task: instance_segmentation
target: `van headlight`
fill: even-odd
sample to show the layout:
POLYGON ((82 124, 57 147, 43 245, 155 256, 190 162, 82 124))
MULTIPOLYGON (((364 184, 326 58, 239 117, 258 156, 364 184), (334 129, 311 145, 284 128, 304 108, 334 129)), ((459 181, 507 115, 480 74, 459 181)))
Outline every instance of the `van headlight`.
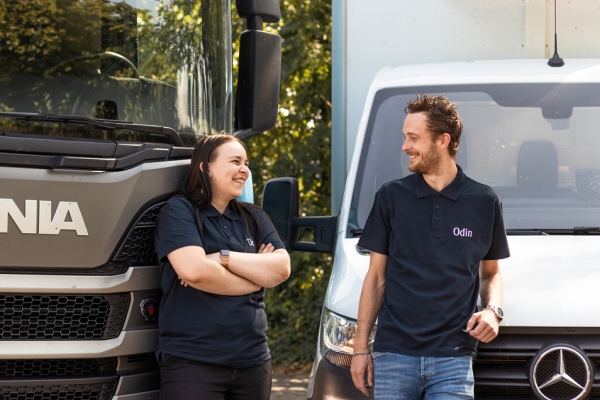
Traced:
MULTIPOLYGON (((322 317, 321 326, 323 330, 321 333, 321 353, 327 362, 338 366, 349 368, 354 350, 354 339, 356 334, 357 322, 354 320, 336 314, 325 308, 322 317)), ((368 350, 373 351, 373 344, 376 332, 376 325, 371 332, 368 342, 368 350)))

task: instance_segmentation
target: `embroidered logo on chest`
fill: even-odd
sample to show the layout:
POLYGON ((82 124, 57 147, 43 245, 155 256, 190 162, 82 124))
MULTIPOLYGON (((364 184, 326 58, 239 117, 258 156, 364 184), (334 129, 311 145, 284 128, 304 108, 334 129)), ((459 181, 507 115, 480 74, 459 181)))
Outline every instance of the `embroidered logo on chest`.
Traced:
POLYGON ((254 241, 250 238, 245 239, 247 240, 248 245, 252 246, 253 248, 254 246, 254 241))
POLYGON ((462 228, 455 227, 453 230, 454 237, 455 236, 468 237, 472 237, 473 233, 473 232, 465 228, 460 229, 462 228))

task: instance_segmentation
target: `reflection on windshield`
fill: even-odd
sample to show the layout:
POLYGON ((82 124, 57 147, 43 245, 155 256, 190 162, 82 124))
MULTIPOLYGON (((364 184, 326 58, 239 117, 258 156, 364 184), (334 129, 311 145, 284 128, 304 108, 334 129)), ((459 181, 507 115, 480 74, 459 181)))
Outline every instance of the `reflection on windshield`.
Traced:
POLYGON ((0 111, 77 115, 172 127, 179 132, 186 143, 193 144, 199 136, 222 131, 231 132, 232 108, 230 15, 229 2, 225 0, 200 1, 196 0, 130 0, 121 2, 104 0, 50 0, 42 5, 38 2, 18 2, 0 6, 0 18, 5 28, 0 43, 0 111))
POLYGON ((600 116, 599 85, 553 84, 519 84, 410 89, 409 93, 403 93, 400 88, 378 92, 368 125, 354 190, 348 230, 362 228, 371 209, 375 193, 383 183, 409 175, 408 158, 401 150, 403 140, 402 128, 405 117, 403 110, 409 100, 414 99, 415 93, 443 94, 456 104, 463 121, 464 129, 456 160, 467 176, 492 187, 502 200, 506 227, 510 229, 571 229, 576 226, 600 226, 600 142, 600 116), (547 118, 549 110, 559 110, 569 118, 547 118), (537 101, 531 93, 550 93, 543 102, 537 101), (531 98, 532 102, 526 103, 523 98, 531 98), (561 98, 562 93, 570 94, 561 98), (519 100, 511 103, 511 98, 519 100))

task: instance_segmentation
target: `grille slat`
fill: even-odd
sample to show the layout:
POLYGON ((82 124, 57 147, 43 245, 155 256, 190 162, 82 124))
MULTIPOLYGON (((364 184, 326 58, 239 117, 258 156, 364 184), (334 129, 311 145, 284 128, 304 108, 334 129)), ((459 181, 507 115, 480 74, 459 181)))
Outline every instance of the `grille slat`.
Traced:
POLYGON ((7 385, 6 383, 0 382, 0 399, 5 400, 110 400, 114 396, 118 378, 114 378, 112 382, 88 383, 53 384, 51 380, 44 384, 28 384, 24 382, 20 384, 7 385))
POLYGON ((0 360, 0 379, 13 378, 29 378, 52 377, 85 377, 110 374, 116 374, 117 362, 116 356, 111 358, 81 359, 18 359, 0 360))
POLYGON ((126 261, 132 265, 157 265, 158 261, 154 249, 154 235, 156 220, 159 212, 166 203, 162 202, 150 208, 142 214, 128 234, 123 244, 114 259, 116 261, 126 261))
POLYGON ((54 340, 77 339, 81 340, 108 339, 118 337, 123 327, 129 306, 130 294, 84 295, 32 295, 0 294, 0 331, 2 340, 54 340))

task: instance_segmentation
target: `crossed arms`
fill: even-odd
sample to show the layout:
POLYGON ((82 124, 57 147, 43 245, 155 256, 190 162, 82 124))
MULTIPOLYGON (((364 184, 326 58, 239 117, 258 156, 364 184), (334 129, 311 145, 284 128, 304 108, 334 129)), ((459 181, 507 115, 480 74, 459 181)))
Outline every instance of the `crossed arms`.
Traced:
POLYGON ((271 288, 286 280, 290 274, 290 257, 285 249, 275 250, 270 243, 261 245, 258 253, 247 253, 230 251, 229 268, 227 269, 222 266, 220 253, 206 254, 203 248, 199 246, 186 246, 173 251, 166 255, 182 283, 206 292, 221 295, 237 296, 253 293, 262 287, 271 288))

